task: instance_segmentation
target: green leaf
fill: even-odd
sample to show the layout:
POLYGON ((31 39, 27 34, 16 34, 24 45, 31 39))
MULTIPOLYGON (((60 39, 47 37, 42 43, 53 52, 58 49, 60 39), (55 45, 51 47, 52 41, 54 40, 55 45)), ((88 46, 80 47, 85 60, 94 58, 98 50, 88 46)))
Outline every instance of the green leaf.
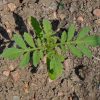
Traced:
POLYGON ((61 45, 62 52, 65 53, 66 53, 67 49, 65 46, 66 45, 61 45))
POLYGON ((3 52, 1 56, 2 57, 7 58, 13 60, 18 58, 23 52, 21 49, 19 49, 12 47, 14 48, 6 48, 3 52))
POLYGON ((64 31, 61 36, 61 42, 62 44, 66 42, 67 38, 67 34, 66 31, 64 31))
POLYGON ((40 47, 41 47, 42 44, 40 39, 38 37, 36 41, 37 42, 37 46, 40 47))
POLYGON ((60 63, 57 59, 53 58, 54 59, 51 59, 50 63, 49 76, 51 80, 57 79, 62 73, 63 69, 63 67, 62 63, 60 63))
POLYGON ((37 64, 39 64, 40 60, 40 58, 39 51, 34 51, 33 54, 33 63, 36 68, 37 64))
POLYGON ((68 30, 68 41, 72 40, 73 36, 74 38, 75 29, 75 25, 73 24, 71 24, 68 30))
POLYGON ((20 65, 21 68, 25 68, 28 64, 30 60, 30 52, 28 52, 24 54, 22 58, 22 62, 21 60, 20 65))
POLYGON ((39 53, 40 58, 42 59, 44 55, 42 50, 40 50, 39 53))
POLYGON ((86 38, 85 36, 83 43, 87 45, 96 46, 100 46, 100 36, 87 36, 86 38))
POLYGON ((47 53, 47 57, 51 59, 55 53, 55 51, 53 50, 48 52, 47 53))
POLYGON ((22 35, 16 34, 14 34, 13 39, 18 46, 24 49, 27 48, 25 43, 21 36, 22 35))
POLYGON ((50 34, 52 33, 52 25, 50 21, 46 19, 43 19, 43 26, 45 33, 50 34))
POLYGON ((31 16, 29 19, 30 19, 31 24, 35 31, 36 35, 40 37, 40 34, 42 30, 39 23, 36 18, 35 18, 31 16))
POLYGON ((54 68, 55 64, 54 66, 55 62, 55 58, 53 57, 50 62, 50 70, 54 69, 54 68))
POLYGON ((25 40, 28 44, 29 45, 32 47, 34 47, 34 44, 32 36, 30 34, 26 32, 24 32, 24 38, 25 40))
POLYGON ((65 58, 64 56, 60 54, 55 54, 57 55, 54 55, 57 61, 59 62, 63 62, 65 58))
POLYGON ((90 50, 85 46, 81 44, 82 45, 78 45, 78 47, 84 55, 85 55, 90 58, 92 58, 92 54, 90 50))
POLYGON ((89 27, 85 27, 81 29, 78 35, 77 39, 79 39, 83 38, 89 34, 87 33, 91 30, 90 29, 89 27))
POLYGON ((77 49, 74 45, 70 45, 68 46, 72 54, 80 58, 82 57, 82 53, 83 52, 79 51, 79 49, 77 49))

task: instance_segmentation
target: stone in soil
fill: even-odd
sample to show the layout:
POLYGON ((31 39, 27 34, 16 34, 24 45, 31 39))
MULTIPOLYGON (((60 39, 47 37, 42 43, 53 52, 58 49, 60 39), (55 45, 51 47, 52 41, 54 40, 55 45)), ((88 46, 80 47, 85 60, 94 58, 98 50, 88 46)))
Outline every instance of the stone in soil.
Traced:
POLYGON ((9 69, 11 71, 12 71, 17 68, 12 64, 10 64, 9 69))
POLYGON ((5 70, 4 72, 3 70, 3 76, 4 74, 7 78, 10 74, 10 70, 5 70))
POLYGON ((19 71, 15 71, 11 73, 12 79, 15 81, 13 82, 18 82, 18 81, 20 78, 19 71))
POLYGON ((100 25, 100 19, 96 19, 98 20, 95 20, 95 23, 99 25, 100 25))
POLYGON ((10 3, 9 2, 8 7, 10 10, 11 11, 13 12, 16 8, 16 5, 14 3, 10 3))
POLYGON ((84 20, 85 19, 81 16, 80 15, 77 19, 78 22, 83 22, 84 20))
POLYGON ((100 17, 100 9, 95 9, 93 12, 93 13, 96 17, 100 17))
POLYGON ((20 100, 20 97, 18 96, 13 96, 13 100, 20 100))

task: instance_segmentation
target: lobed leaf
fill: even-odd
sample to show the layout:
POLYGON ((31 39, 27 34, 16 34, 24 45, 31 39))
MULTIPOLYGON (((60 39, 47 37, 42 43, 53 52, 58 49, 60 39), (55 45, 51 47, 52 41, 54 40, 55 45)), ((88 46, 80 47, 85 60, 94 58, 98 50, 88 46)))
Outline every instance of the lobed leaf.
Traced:
POLYGON ((92 58, 92 54, 90 50, 84 45, 80 44, 82 45, 78 45, 78 47, 84 55, 85 55, 90 58, 92 58))
POLYGON ((27 48, 25 43, 22 37, 20 37, 22 36, 18 34, 14 34, 13 39, 18 46, 24 49, 27 48))
POLYGON ((6 48, 3 52, 1 56, 5 58, 7 58, 13 60, 17 59, 23 52, 21 49, 18 49, 13 47, 11 48, 6 48))
POLYGON ((92 46, 100 46, 100 36, 89 36, 85 37, 83 43, 84 41, 84 44, 92 46))
POLYGON ((33 64, 35 67, 39 64, 40 60, 40 58, 39 51, 34 51, 33 54, 33 64))
POLYGON ((25 68, 28 64, 30 60, 30 52, 28 52, 24 54, 22 58, 22 62, 21 60, 20 65, 21 68, 25 68))
POLYGON ((71 24, 68 30, 68 41, 72 40, 73 36, 74 38, 75 29, 75 25, 73 24, 71 24))
POLYGON ((78 50, 80 49, 78 49, 73 45, 69 45, 69 47, 68 45, 69 49, 73 55, 74 55, 80 58, 82 57, 82 52, 78 50))
POLYGON ((67 34, 66 31, 64 31, 61 36, 61 42, 62 44, 66 42, 67 38, 67 34))
POLYGON ((54 80, 55 79, 56 79, 61 75, 63 70, 63 66, 62 63, 57 60, 58 59, 53 58, 52 60, 51 58, 50 64, 49 75, 50 79, 54 80))
POLYGON ((38 47, 41 47, 42 45, 41 41, 38 37, 36 41, 38 47))
POLYGON ((40 59, 42 59, 44 55, 42 50, 40 50, 39 53, 40 59))
POLYGON ((52 33, 52 25, 50 21, 46 19, 43 19, 43 26, 45 33, 50 34, 52 33))
POLYGON ((89 33, 90 29, 89 27, 85 27, 81 29, 78 35, 77 39, 81 39, 85 37, 86 36, 88 36, 88 31, 89 33))
POLYGON ((42 30, 39 23, 36 18, 35 18, 31 16, 29 19, 30 19, 31 24, 34 29, 37 36, 40 37, 40 34, 42 30))
POLYGON ((24 32, 24 38, 26 42, 27 42, 29 46, 34 47, 35 46, 34 43, 32 36, 28 33, 26 32, 24 32))

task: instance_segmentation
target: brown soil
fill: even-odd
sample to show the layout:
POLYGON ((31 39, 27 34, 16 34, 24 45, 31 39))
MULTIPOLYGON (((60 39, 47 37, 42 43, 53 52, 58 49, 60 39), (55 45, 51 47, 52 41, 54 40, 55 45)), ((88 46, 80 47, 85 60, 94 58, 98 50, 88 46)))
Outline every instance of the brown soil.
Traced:
MULTIPOLYGON (((48 76, 47 72, 46 65, 42 63, 40 63, 38 68, 36 70, 32 67, 26 67, 28 68, 21 70, 18 66, 19 59, 18 61, 10 61, 6 59, 1 59, 0 57, 0 100, 100 100, 100 60, 96 59, 100 57, 100 48, 98 47, 96 48, 92 48, 93 54, 96 58, 90 59, 89 59, 85 57, 81 59, 78 59, 69 54, 66 55, 68 55, 68 59, 66 61, 67 64, 64 71, 63 75, 58 79, 54 81, 51 81, 48 76), (9 76, 5 75, 4 71, 9 72, 10 69, 10 71, 9 76)), ((11 38, 13 33, 20 32, 18 33, 22 34, 27 31, 30 32, 31 28, 29 25, 27 20, 29 16, 33 16, 40 20, 41 19, 46 18, 52 21, 53 24, 55 29, 63 28, 68 26, 71 22, 76 24, 75 25, 77 26, 77 30, 84 26, 90 26, 91 30, 90 34, 99 34, 100 32, 100 19, 94 15, 93 14, 93 10, 97 8, 100 8, 100 1, 98 0, 62 0, 62 5, 62 6, 59 5, 61 1, 61 0, 0 0, 0 53, 2 52, 4 48, 11 45, 12 44, 5 44, 5 42, 9 41, 11 38), (8 6, 9 2, 15 4, 16 8, 13 12, 8 6), (81 20, 77 18, 81 16, 81 20)))

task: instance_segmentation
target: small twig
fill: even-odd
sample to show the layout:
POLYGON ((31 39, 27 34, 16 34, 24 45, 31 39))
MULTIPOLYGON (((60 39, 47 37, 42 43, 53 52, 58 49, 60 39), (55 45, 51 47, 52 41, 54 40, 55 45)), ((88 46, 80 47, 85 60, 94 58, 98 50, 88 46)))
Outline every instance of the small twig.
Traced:
POLYGON ((93 58, 100 61, 100 59, 92 55, 93 58))

